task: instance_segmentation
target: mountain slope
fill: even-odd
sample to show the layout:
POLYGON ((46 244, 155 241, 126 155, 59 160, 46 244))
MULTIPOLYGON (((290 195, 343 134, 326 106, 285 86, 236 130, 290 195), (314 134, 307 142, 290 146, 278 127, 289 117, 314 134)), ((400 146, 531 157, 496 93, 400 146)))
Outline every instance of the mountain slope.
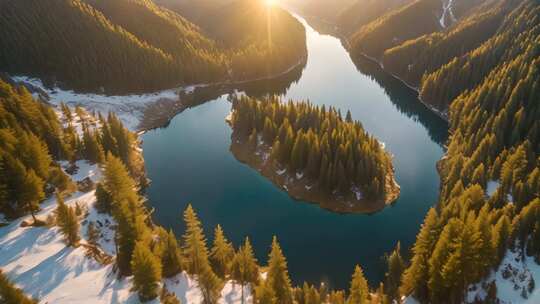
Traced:
MULTIPOLYGON (((540 124, 540 106, 538 102, 540 93, 540 4, 537 0, 517 1, 496 35, 477 49, 445 66, 444 70, 467 79, 441 77, 433 81, 435 85, 442 82, 458 90, 457 97, 450 102, 449 117, 452 135, 449 141, 447 155, 438 166, 441 177, 441 192, 438 206, 429 212, 413 246, 411 263, 402 279, 401 292, 406 295, 411 294, 422 303, 462 302, 470 286, 480 281, 491 277, 492 270, 496 270, 505 256, 512 255, 520 256, 515 263, 524 263, 528 260, 540 261, 540 124)), ((498 289, 500 281, 484 281, 483 292, 478 291, 476 301, 492 303, 501 295, 498 289)), ((520 291, 523 302, 530 295, 534 286, 529 285, 520 291)))
POLYGON ((347 35, 349 35, 353 33, 361 27, 371 22, 388 12, 398 7, 407 4, 413 0, 358 0, 353 4, 342 11, 337 18, 336 23, 343 32, 347 35))
POLYGON ((218 42, 230 57, 233 79, 240 80, 263 77, 281 72, 298 63, 307 55, 305 31, 302 25, 286 11, 278 7, 269 7, 262 1, 240 0, 234 0, 224 4, 200 10, 195 0, 190 0, 200 16, 198 24, 206 34, 218 42))
MULTIPOLYGON (((119 94, 152 91, 189 84, 262 78, 286 71, 306 56, 305 33, 300 23, 284 10, 269 7, 258 1, 235 1, 233 5, 218 10, 212 6, 210 11, 204 11, 204 15, 212 18, 214 30, 205 32, 176 12, 157 5, 150 0, 53 0, 45 2, 37 0, 0 0, 0 70, 13 74, 22 74, 42 78, 47 84, 70 88, 80 92, 97 91, 109 94, 119 94), (216 37, 211 37, 218 29, 226 31, 216 37)), ((230 3, 225 0, 219 3, 230 3)))
MULTIPOLYGON (((45 2, 36 0, 25 0, 21 1, 3 0, 0 4, 0 26, 2 33, 0 57, 0 67, 7 72, 20 74, 24 73, 46 78, 53 81, 57 80, 79 90, 94 90, 101 88, 108 92, 154 90, 196 80, 200 81, 219 78, 224 72, 220 58, 212 58, 204 63, 199 60, 205 52, 196 49, 182 58, 163 50, 112 22, 103 14, 88 4, 79 0, 54 0, 45 2), (190 66, 183 63, 192 62, 200 62, 202 66, 190 66)), ((139 16, 129 16, 135 19, 139 16)))
POLYGON ((455 57, 459 57, 476 48, 495 34, 508 12, 513 7, 508 3, 512 1, 503 1, 492 7, 484 6, 484 10, 461 21, 446 31, 440 31, 411 40, 393 48, 386 50, 382 58, 382 62, 385 68, 391 72, 398 75, 407 82, 415 86, 418 86, 424 73, 431 73, 450 61, 455 57))
POLYGON ((421 97, 427 102, 443 110, 447 109, 453 99, 457 97, 465 90, 472 90, 482 82, 485 77, 495 70, 503 67, 504 63, 515 58, 524 45, 531 45, 535 43, 534 36, 528 32, 538 33, 540 29, 538 23, 538 11, 537 7, 531 7, 531 11, 527 11, 522 7, 529 7, 533 4, 528 1, 514 1, 514 5, 520 8, 508 14, 498 31, 487 41, 475 49, 461 56, 454 58, 439 69, 431 73, 427 73, 421 85, 421 97), (516 41, 522 41, 518 45, 516 41))

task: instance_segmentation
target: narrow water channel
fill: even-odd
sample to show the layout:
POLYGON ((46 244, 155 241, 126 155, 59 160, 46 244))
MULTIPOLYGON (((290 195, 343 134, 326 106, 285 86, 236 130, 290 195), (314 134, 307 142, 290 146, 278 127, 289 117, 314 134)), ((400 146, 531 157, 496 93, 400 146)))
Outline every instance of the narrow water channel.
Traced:
MULTIPOLYGON (((360 120, 367 131, 386 144, 386 148, 393 154, 397 180, 401 187, 401 196, 393 206, 373 215, 348 214, 342 215, 323 210, 316 205, 294 200, 255 171, 235 159, 229 151, 231 130, 224 120, 231 107, 224 96, 185 111, 174 118, 166 127, 150 131, 143 135, 146 166, 152 183, 147 192, 157 222, 181 235, 184 229, 181 215, 188 203, 192 203, 204 225, 205 231, 211 241, 214 226, 221 224, 228 237, 235 245, 239 245, 247 235, 251 238, 259 262, 265 265, 272 236, 277 235, 288 261, 291 277, 296 284, 306 281, 313 283, 325 282, 336 288, 347 288, 355 264, 361 264, 371 285, 378 284, 384 272, 383 254, 391 250, 399 240, 404 248, 410 247, 428 209, 436 202, 439 186, 436 162, 443 156, 443 147, 447 134, 447 125, 418 101, 414 92, 380 69, 378 65, 363 59, 353 62, 339 40, 331 36, 318 34, 303 18, 296 16, 306 26, 308 55, 307 63, 302 71, 297 71, 297 77, 286 77, 287 85, 279 86, 278 92, 286 98, 311 100, 315 104, 333 105, 344 113, 349 109, 354 119, 360 120)), ((276 84, 262 81, 242 89, 249 94, 275 93, 276 84)))

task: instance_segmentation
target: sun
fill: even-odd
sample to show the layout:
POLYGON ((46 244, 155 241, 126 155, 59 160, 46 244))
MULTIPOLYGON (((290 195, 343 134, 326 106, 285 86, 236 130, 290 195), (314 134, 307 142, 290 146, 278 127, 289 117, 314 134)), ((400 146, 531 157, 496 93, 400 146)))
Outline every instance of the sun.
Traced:
POLYGON ((277 4, 277 0, 263 0, 266 6, 275 6, 277 4))

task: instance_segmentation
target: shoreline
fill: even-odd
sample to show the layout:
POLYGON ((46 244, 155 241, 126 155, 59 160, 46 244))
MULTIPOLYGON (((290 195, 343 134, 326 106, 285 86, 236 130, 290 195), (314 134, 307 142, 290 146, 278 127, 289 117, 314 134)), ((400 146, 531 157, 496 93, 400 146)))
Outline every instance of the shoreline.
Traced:
MULTIPOLYGON (((383 63, 375 57, 370 56, 363 52, 361 52, 360 55, 365 58, 375 63, 386 73, 398 80, 403 84, 409 88, 417 93, 417 99, 428 109, 435 114, 440 118, 449 124, 449 119, 448 115, 442 112, 436 108, 432 106, 423 100, 420 96, 420 92, 419 88, 412 85, 407 82, 397 75, 385 69, 383 63)), ((298 14, 301 15, 305 18, 307 23, 310 18, 334 27, 334 30, 332 34, 329 34, 340 40, 342 44, 349 54, 350 58, 354 60, 351 51, 351 45, 348 39, 345 34, 341 32, 338 26, 330 21, 324 19, 320 17, 311 15, 303 15, 300 13, 298 14)))
MULTIPOLYGON (((191 85, 177 88, 179 96, 177 100, 157 100, 153 103, 148 105, 143 111, 143 115, 135 131, 141 135, 148 131, 160 128, 168 125, 173 118, 189 108, 206 102, 191 104, 185 102, 187 98, 194 94, 197 89, 210 89, 214 88, 218 91, 220 90, 225 91, 238 89, 234 87, 259 81, 272 80, 285 76, 306 63, 309 55, 305 54, 294 64, 290 66, 284 71, 270 75, 253 79, 233 81, 228 81, 206 84, 191 85), (162 114, 155 115, 155 111, 160 111, 162 114), (187 89, 190 92, 186 93, 187 89)), ((221 92, 220 96, 227 92, 221 92)))
POLYGON ((357 213, 358 214, 372 214, 382 210, 386 207, 393 204, 399 197, 400 191, 400 187, 395 180, 394 169, 386 176, 385 186, 387 194, 384 199, 374 200, 363 199, 359 189, 351 189, 351 193, 347 196, 339 195, 330 195, 321 191, 316 188, 316 181, 306 178, 303 173, 290 173, 279 164, 273 161, 269 161, 268 157, 271 147, 265 144, 258 145, 257 151, 254 152, 247 149, 245 143, 240 141, 233 131, 231 138, 231 142, 230 151, 237 160, 255 170, 262 176, 269 181, 276 187, 285 192, 295 200, 315 204, 322 208, 336 213, 345 214, 357 213))

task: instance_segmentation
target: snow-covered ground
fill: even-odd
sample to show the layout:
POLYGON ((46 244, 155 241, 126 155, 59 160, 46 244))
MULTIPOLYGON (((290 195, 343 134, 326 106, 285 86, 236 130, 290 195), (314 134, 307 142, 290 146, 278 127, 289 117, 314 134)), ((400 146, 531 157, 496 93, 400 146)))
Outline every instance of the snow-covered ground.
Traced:
MULTIPOLYGON (((0 267, 14 283, 30 296, 38 298, 41 303, 69 304, 74 303, 140 303, 137 294, 132 289, 131 277, 120 279, 114 271, 114 262, 104 265, 98 262, 88 255, 85 246, 67 247, 57 227, 19 227, 22 221, 30 221, 30 215, 13 221, 6 226, 0 228, 0 267)), ((116 226, 114 219, 108 215, 98 213, 94 207, 96 199, 94 190, 87 193, 78 192, 65 199, 67 205, 73 206, 77 204, 85 211, 81 219, 81 244, 87 244, 87 231, 89 223, 93 221, 99 232, 98 244, 106 255, 114 256, 115 252, 114 233, 116 226)), ((183 272, 174 278, 164 280, 163 284, 184 303, 201 304, 201 293, 197 286, 197 282, 183 272)), ((99 168, 84 161, 78 161, 79 170, 71 177, 75 180, 81 180, 88 177, 97 182, 101 175, 99 168)), ((222 297, 219 302, 223 304, 241 303, 241 290, 239 285, 228 281, 222 291, 222 297)), ((54 197, 47 200, 41 205, 42 209, 36 216, 44 220, 51 216, 57 205, 54 197)), ((249 288, 244 288, 246 303, 252 303, 252 297, 249 288)), ((150 303, 159 303, 158 299, 150 303)))
POLYGON ((49 89, 39 79, 22 76, 14 76, 12 80, 19 82, 28 83, 46 93, 51 104, 58 105, 62 102, 73 107, 80 106, 91 112, 96 111, 105 115, 109 112, 115 112, 129 130, 136 130, 142 118, 143 112, 147 106, 157 101, 165 99, 170 100, 175 100, 179 99, 178 92, 182 90, 189 92, 193 90, 195 86, 160 91, 148 94, 116 95, 82 94, 69 90, 63 90, 59 88, 49 89))
POLYGON ((522 258, 518 250, 514 251, 508 250, 500 266, 496 272, 492 272, 489 277, 482 282, 469 287, 469 291, 467 296, 467 300, 470 304, 476 299, 484 300, 486 293, 486 288, 487 284, 494 281, 497 287, 497 297, 502 304, 519 303, 535 304, 540 302, 540 265, 537 264, 532 257, 528 257, 522 258))

